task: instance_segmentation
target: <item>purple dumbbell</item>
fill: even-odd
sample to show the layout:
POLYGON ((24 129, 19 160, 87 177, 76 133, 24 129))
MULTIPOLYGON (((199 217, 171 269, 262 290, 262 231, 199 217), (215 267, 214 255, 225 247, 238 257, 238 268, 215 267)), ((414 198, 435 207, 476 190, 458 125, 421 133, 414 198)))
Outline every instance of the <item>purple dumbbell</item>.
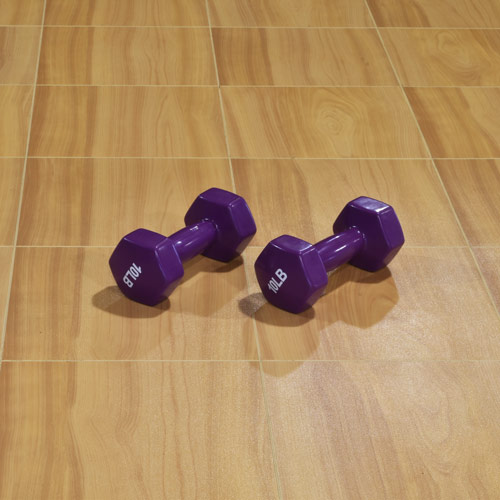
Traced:
POLYGON ((227 262, 238 256, 248 244, 256 231, 256 225, 246 201, 240 196, 218 188, 211 188, 198 196, 187 212, 184 219, 186 227, 167 237, 145 229, 138 229, 125 236, 117 246, 109 260, 111 270, 120 290, 130 299, 148 305, 156 305, 171 294, 184 274, 183 262, 199 254, 221 261, 227 262))
POLYGON ((259 284, 266 299, 275 306, 293 313, 299 313, 312 306, 322 294, 328 282, 328 273, 346 262, 368 271, 376 271, 390 262, 404 243, 404 237, 401 226, 393 208, 389 205, 368 197, 359 197, 346 205, 336 220, 333 226, 334 235, 327 238, 314 245, 289 235, 283 235, 271 241, 264 249, 255 262, 255 270, 259 284))

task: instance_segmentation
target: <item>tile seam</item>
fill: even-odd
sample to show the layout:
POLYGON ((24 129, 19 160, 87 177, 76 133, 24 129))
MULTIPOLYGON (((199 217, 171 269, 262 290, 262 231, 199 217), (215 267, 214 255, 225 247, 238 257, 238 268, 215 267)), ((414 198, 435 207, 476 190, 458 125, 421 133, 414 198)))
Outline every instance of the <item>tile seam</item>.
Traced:
POLYGON ((500 320, 500 310, 497 306, 494 299, 490 288, 481 269, 468 237, 459 218, 454 205, 444 183, 437 167, 435 159, 423 132, 412 105, 401 82, 401 80, 388 51, 372 12, 368 4, 367 0, 364 0, 365 4, 368 9, 377 29, 378 36, 388 59, 391 65, 407 104, 410 110, 423 142, 432 162, 433 168, 442 189, 448 201, 451 210, 455 218, 457 224, 461 232, 480 278, 490 300, 490 304, 500 320))
POLYGON ((31 105, 28 120, 28 128, 26 140, 26 144, 20 188, 15 232, 14 235, 14 243, 12 251, 10 270, 9 277, 6 300, 4 311, 4 319, 2 327, 2 332, 0 342, 0 373, 1 371, 7 330, 8 316, 9 311, 13 280, 17 244, 19 231, 21 212, 23 201, 24 188, 30 142, 35 102, 38 74, 40 59, 43 37, 44 28, 43 28, 45 16, 47 0, 44 0, 42 15, 42 22, 39 27, 40 29, 37 59, 35 69, 35 75, 32 87, 32 92, 31 105))

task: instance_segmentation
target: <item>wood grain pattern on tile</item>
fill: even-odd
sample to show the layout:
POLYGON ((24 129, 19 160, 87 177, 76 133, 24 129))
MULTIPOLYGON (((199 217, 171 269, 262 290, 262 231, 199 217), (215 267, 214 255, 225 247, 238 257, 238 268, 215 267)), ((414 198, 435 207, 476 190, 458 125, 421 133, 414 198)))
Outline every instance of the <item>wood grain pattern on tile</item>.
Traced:
POLYGON ((403 29, 382 29, 381 33, 391 58, 404 85, 415 86, 467 86, 500 85, 500 30, 483 30, 403 29))
POLYGON ((411 27, 475 27, 479 28, 484 27, 493 28, 500 27, 500 5, 497 0, 482 0, 478 2, 473 2, 469 0, 441 0, 437 2, 433 0, 366 0, 378 26, 411 27))
POLYGON ((479 247, 473 248, 481 270, 491 292, 497 308, 500 313, 500 275, 499 271, 500 267, 500 246, 496 248, 477 248, 479 247))
POLYGON ((397 81, 375 30, 335 29, 260 29, 220 28, 213 30, 214 43, 221 84, 226 85, 396 85, 397 81))
POLYGON ((500 88, 406 88, 407 94, 433 156, 439 158, 487 158, 500 156, 500 115, 497 111, 500 105, 500 88))
POLYGON ((116 286, 107 264, 113 248, 23 248, 17 251, 5 345, 4 359, 52 360, 70 359, 257 359, 254 333, 250 319, 241 312, 237 304, 247 293, 243 259, 239 258, 230 263, 223 263, 199 256, 184 265, 185 273, 183 280, 169 299, 154 307, 145 306, 125 298, 116 286))
POLYGON ((199 498, 277 499, 270 444, 258 366, 239 363, 89 363, 5 363, 0 374, 0 416, 2 423, 0 431, 0 473, 3 479, 0 484, 0 498, 26 498, 37 500, 52 498, 118 498, 122 499, 199 498))
POLYGON ((442 160, 435 162, 454 206, 463 228, 469 240, 472 245, 500 245, 500 160, 442 160))
POLYGON ((0 124, 0 156, 24 156, 26 151, 26 146, 29 124, 29 117, 32 101, 32 86, 0 86, 0 107, 1 111, 0 124))
POLYGON ((390 204, 395 208, 402 225, 407 245, 466 245, 431 161, 425 160, 232 160, 237 191, 246 199, 260 224, 252 245, 263 245, 280 234, 287 233, 297 236, 313 243, 331 234, 333 221, 347 202, 361 195, 376 198, 390 204))
POLYGON ((427 156, 426 150, 411 112, 401 90, 397 88, 375 88, 371 87, 355 88, 250 88, 224 87, 223 93, 231 154, 237 157, 305 157, 309 158, 390 157, 409 157, 414 158, 427 156))
POLYGON ((0 10, 0 25, 39 25, 42 21, 44 0, 15 0, 13 1, 3 1, 0 10))
POLYGON ((244 253, 250 282, 250 294, 239 306, 248 315, 255 315, 262 358, 267 360, 350 359, 500 359, 500 320, 492 304, 473 258, 468 248, 403 248, 388 267, 376 273, 369 273, 349 265, 340 268, 330 276, 325 295, 318 300, 312 308, 296 316, 272 306, 264 300, 256 281, 253 265, 261 249, 250 248, 244 253))
POLYGON ((0 84, 30 84, 34 82, 41 27, 0 27, 0 84))
POLYGON ((0 265, 3 271, 2 274, 4 278, 0 284, 0 325, 4 325, 5 317, 4 317, 6 305, 6 301, 8 297, 9 291, 9 280, 4 277, 8 276, 11 268, 13 247, 0 247, 0 265))
POLYGON ((85 2, 78 0, 47 0, 45 24, 52 25, 91 25, 140 26, 195 26, 208 24, 204 0, 170 0, 166 2, 162 0, 142 0, 138 3, 134 0, 104 0, 85 2))
POLYGON ((37 93, 31 135, 30 152, 32 156, 199 156, 226 156, 226 150, 217 88, 189 87, 78 87, 39 87, 37 93))
POLYGON ((306 27, 351 26, 356 27, 373 26, 369 12, 363 0, 277 0, 270 2, 263 0, 208 0, 212 18, 212 26, 267 26, 306 27))
POLYGON ((500 395, 498 384, 500 365, 499 361, 478 363, 462 362, 350 362, 306 363, 297 368, 288 363, 264 363, 265 379, 278 464, 284 499, 301 500, 305 498, 356 500, 361 498, 380 499, 419 499, 468 500, 474 498, 498 498, 500 494, 500 479, 494 472, 500 465, 500 421, 497 417, 500 406, 500 395))
POLYGON ((24 159, 4 159, 0 158, 0 245, 13 245, 18 215, 18 209, 20 194, 24 159))
POLYGON ((168 235, 184 226, 184 214, 199 193, 214 186, 232 191, 230 172, 227 160, 100 159, 29 159, 25 182, 24 199, 19 232, 19 245, 89 245, 98 246, 115 245, 126 234, 140 226, 168 235))
POLYGON ((40 84, 114 84, 193 85, 215 85, 216 81, 209 29, 205 28, 86 28, 71 28, 45 28, 44 33, 38 80, 40 84))

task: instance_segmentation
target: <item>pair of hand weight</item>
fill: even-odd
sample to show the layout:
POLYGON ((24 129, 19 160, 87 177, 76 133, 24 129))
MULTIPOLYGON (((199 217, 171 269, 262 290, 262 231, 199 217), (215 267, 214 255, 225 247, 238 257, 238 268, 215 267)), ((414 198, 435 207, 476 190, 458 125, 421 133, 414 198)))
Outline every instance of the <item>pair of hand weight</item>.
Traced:
MULTIPOLYGON (((266 299, 277 307, 298 314, 312 305, 322 294, 328 282, 328 273, 346 262, 369 271, 375 271, 387 265, 397 253, 405 241, 402 230, 394 210, 391 206, 368 197, 360 197, 348 203, 334 222, 333 228, 334 234, 313 245, 294 236, 284 235, 270 241, 256 260, 255 269, 259 284, 266 299)), ((116 247, 109 262, 114 277, 121 291, 132 300, 152 306, 162 301, 172 293, 184 274, 183 263, 199 254, 219 261, 228 262, 241 254, 256 232, 256 226, 250 210, 245 200, 236 194, 217 188, 211 188, 198 196, 186 213, 184 220, 186 227, 167 237, 145 229, 138 229, 125 236, 116 247)))

